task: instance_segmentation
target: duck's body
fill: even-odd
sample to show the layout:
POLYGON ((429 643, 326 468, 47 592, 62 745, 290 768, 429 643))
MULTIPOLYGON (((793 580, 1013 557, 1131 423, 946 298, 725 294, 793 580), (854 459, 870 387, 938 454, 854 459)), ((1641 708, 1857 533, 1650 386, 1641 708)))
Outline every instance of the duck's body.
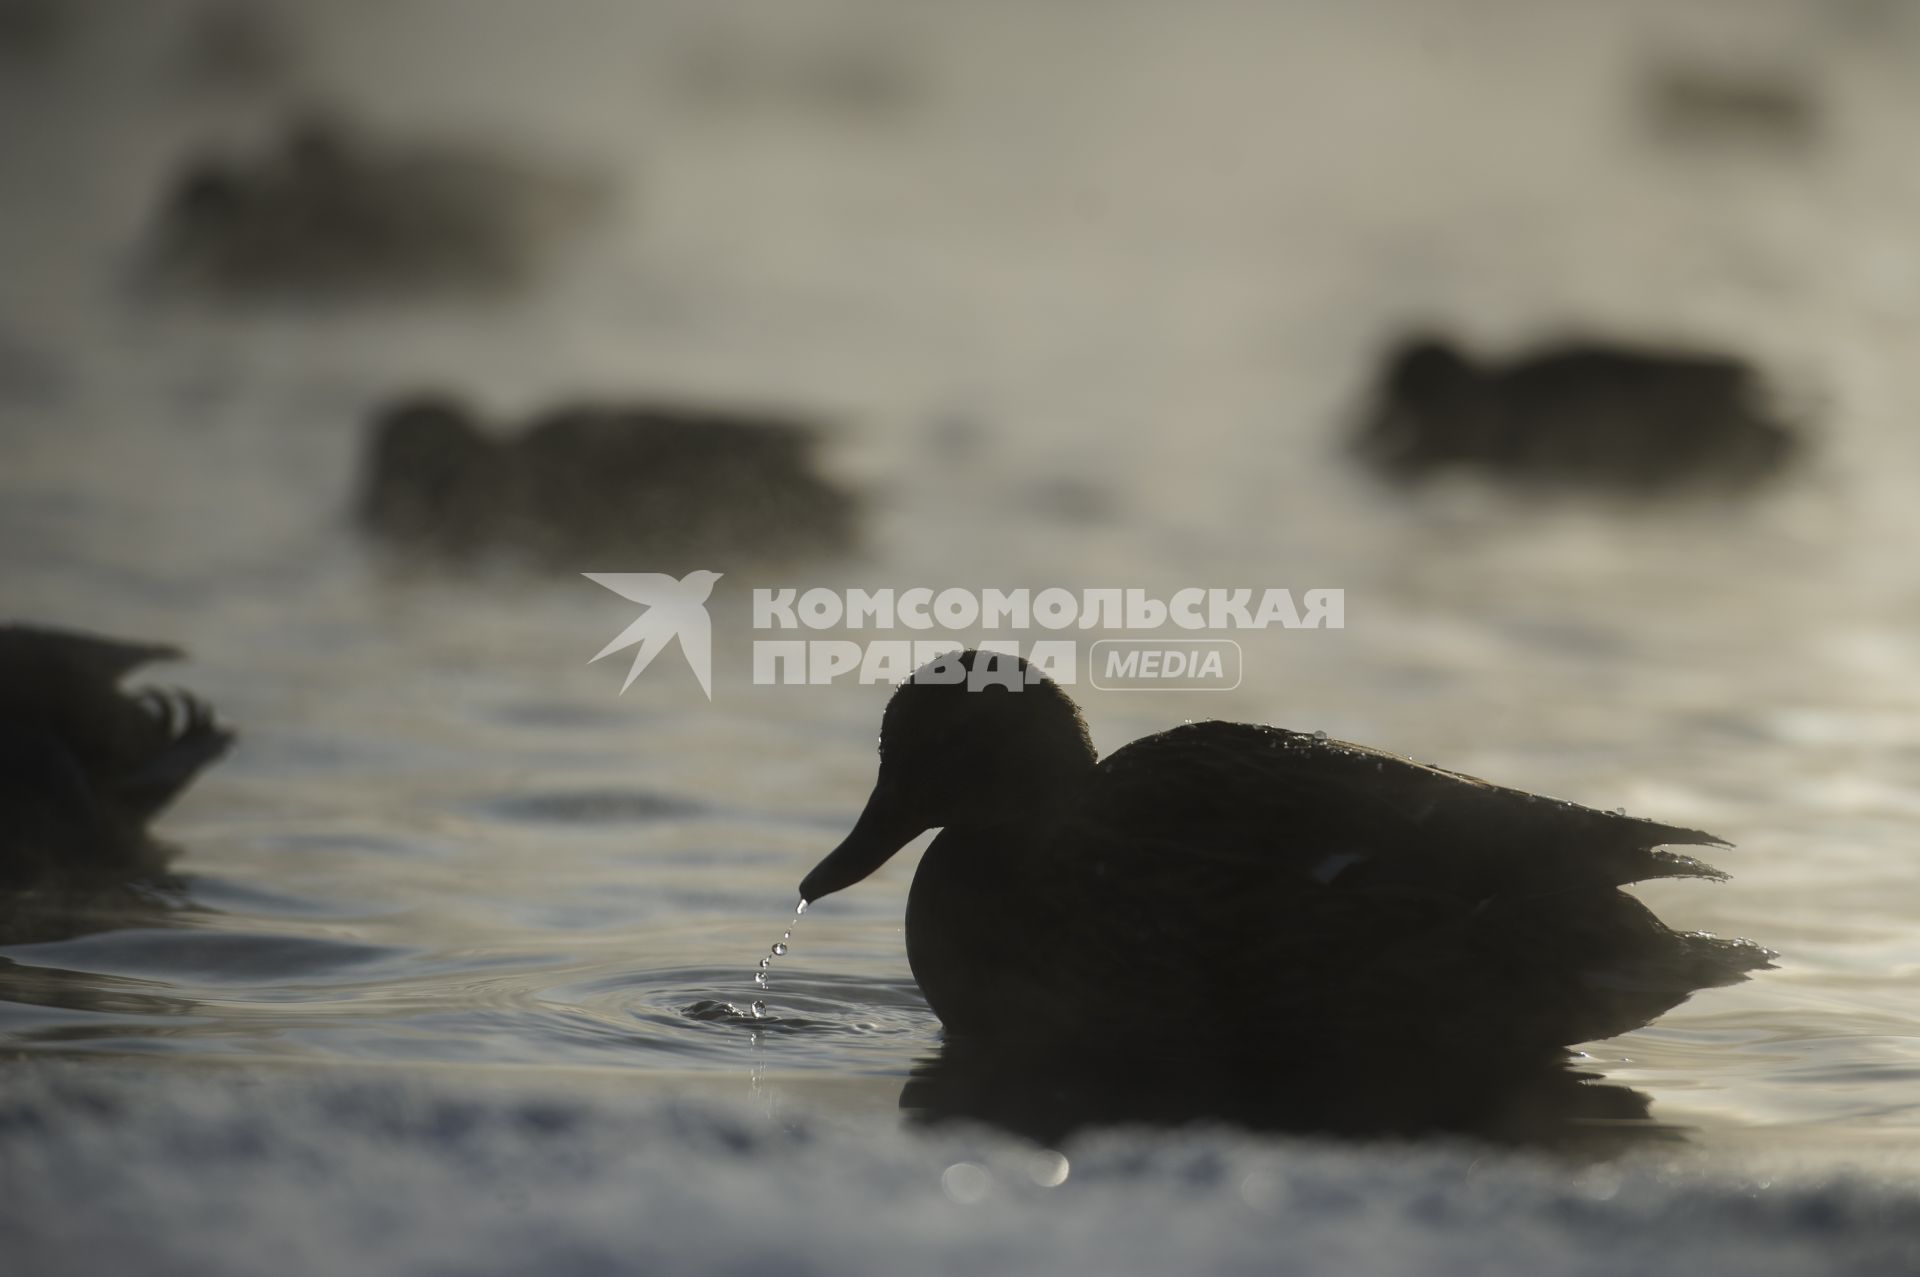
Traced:
POLYGON ((0 625, 0 887, 16 888, 154 873, 165 866, 166 850, 148 836, 147 823, 232 741, 201 702, 181 692, 125 694, 118 681, 140 665, 180 656, 178 649, 21 625, 0 625))
POLYGON ((662 405, 578 404, 547 412, 516 437, 484 435, 463 407, 446 400, 415 400, 391 409, 377 422, 363 481, 360 516, 369 530, 400 546, 458 556, 501 551, 566 562, 613 553, 645 554, 656 564, 663 555, 731 553, 776 556, 843 550, 853 539, 855 502, 814 467, 817 432, 807 423, 752 413, 662 405))
POLYGON ((1778 471, 1795 453, 1794 433, 1767 411, 1757 374, 1743 361, 1725 355, 1580 342, 1543 348, 1494 364, 1477 363, 1444 341, 1425 338, 1405 342, 1391 358, 1358 449, 1376 468, 1397 478, 1416 478, 1451 469, 1474 469, 1518 482, 1584 486, 1651 494, 1683 488, 1744 488, 1778 471))
MULTIPOLYGON (((1037 734, 1003 743, 1020 761, 946 807, 914 879, 907 912, 907 951, 917 982, 955 1041, 1050 1054, 1117 1048, 1140 1058, 1321 1056, 1447 1045, 1501 1055, 1534 1053, 1639 1027, 1700 988, 1735 982, 1769 956, 1753 945, 1670 931, 1619 886, 1653 877, 1721 875, 1656 846, 1718 844, 1708 835, 1537 797, 1338 741, 1268 727, 1216 722, 1190 724, 1136 742, 1096 764, 1090 747, 1071 758, 1072 734, 1043 724, 1072 705, 1052 684, 972 692, 907 684, 894 703, 946 701, 967 752, 980 745, 985 721, 1037 734)), ((808 899, 834 889, 920 818, 898 815, 930 796, 894 774, 883 743, 882 783, 854 835, 801 886, 808 899)), ((886 736, 934 730, 942 712, 897 715, 890 706, 886 736)))
POLYGON ((1688 148, 1740 147, 1803 152, 1817 143, 1823 131, 1822 101, 1816 84, 1792 68, 1727 65, 1698 62, 1669 61, 1652 67, 1644 76, 1640 97, 1643 117, 1651 133, 1660 140, 1688 148))
POLYGON ((584 184, 519 169, 484 154, 446 147, 382 147, 332 118, 294 120, 275 143, 251 158, 199 158, 184 169, 161 209, 152 252, 160 276, 232 295, 302 295, 382 294, 421 288, 496 288, 525 280, 547 232, 577 223, 599 197, 584 184))

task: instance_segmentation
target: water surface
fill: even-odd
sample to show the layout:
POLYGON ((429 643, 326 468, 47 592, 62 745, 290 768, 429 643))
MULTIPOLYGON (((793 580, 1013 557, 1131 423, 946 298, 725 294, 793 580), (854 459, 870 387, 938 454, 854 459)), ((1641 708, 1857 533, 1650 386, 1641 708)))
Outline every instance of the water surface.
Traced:
POLYGON ((1750 937, 1781 952, 1778 970, 1698 997, 1645 1030, 1586 1048, 1589 1064, 1742 1175, 1783 1156, 1804 1175, 1903 1175, 1920 1121, 1920 878, 1920 598, 1912 573, 1920 175, 1911 158, 1916 36, 1892 11, 1776 6, 1740 29, 1826 85, 1830 124, 1815 155, 1675 156, 1634 124, 1633 71, 1647 42, 1709 39, 1715 16, 1487 5, 1169 8, 1059 4, 971 11, 819 8, 814 22, 701 23, 679 10, 585 6, 566 24, 506 4, 293 11, 306 89, 411 129, 467 129, 598 172, 618 193, 618 213, 558 254, 543 287, 503 301, 242 310, 139 294, 125 269, 149 200, 185 142, 268 111, 182 84, 166 7, 80 24, 50 62, 0 80, 10 286, 0 296, 0 577, 9 614, 190 646, 193 664, 153 675, 205 694, 242 740, 162 823, 182 851, 175 885, 0 955, 0 1043, 14 1059, 134 1063, 155 1085, 220 1064, 275 1065, 312 1077, 379 1065, 454 1091, 483 1067, 537 1088, 620 1084, 779 1114, 848 1114, 890 1130, 902 1084, 940 1039, 905 965, 900 920, 915 855, 807 913, 761 995, 754 964, 788 922, 799 878, 848 828, 871 782, 883 688, 750 688, 747 591, 754 585, 1344 588, 1347 629, 1248 636, 1243 685, 1215 695, 1079 694, 1102 751, 1187 717, 1244 718, 1333 733, 1520 787, 1720 833, 1730 884, 1655 884, 1638 892, 1673 924, 1750 937), (836 413, 832 466, 873 494, 869 548, 855 559, 781 568, 718 562, 714 699, 669 657, 621 696, 619 660, 588 666, 629 605, 569 571, 396 572, 356 542, 347 521, 360 422, 387 394, 447 384, 504 413, 591 391, 712 394, 836 413), (1720 344, 1764 359, 1817 427, 1814 463, 1756 501, 1656 507, 1509 501, 1462 489, 1408 503, 1348 472, 1336 442, 1381 342, 1401 324, 1440 318, 1490 346, 1578 328, 1720 344), (772 57, 789 40, 884 66, 913 92, 846 99, 763 69, 752 93, 670 73, 678 41, 772 57), (687 1013, 765 996, 767 1019, 687 1013))

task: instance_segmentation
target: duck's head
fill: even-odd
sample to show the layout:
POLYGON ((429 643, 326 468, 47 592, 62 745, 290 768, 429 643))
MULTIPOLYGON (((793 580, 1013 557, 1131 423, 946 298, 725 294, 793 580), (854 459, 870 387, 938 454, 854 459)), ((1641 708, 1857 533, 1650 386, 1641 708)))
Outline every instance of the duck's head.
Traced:
POLYGON ((203 158, 194 161, 180 174, 172 187, 169 212, 174 232, 182 236, 215 236, 230 233, 244 218, 250 206, 250 189, 245 179, 230 165, 214 158, 203 158))
POLYGON ((371 430, 371 452, 378 471, 429 484, 493 451, 492 441, 478 428, 472 413, 460 402, 448 396, 429 394, 406 399, 383 411, 376 419, 371 430))
POLYGON ((986 825, 1040 818, 1069 796, 1095 765, 1096 755, 1083 719, 1067 693, 1020 658, 968 651, 947 654, 920 668, 895 693, 884 713, 879 741, 880 767, 875 787, 851 834, 801 882, 800 897, 810 902, 864 879, 909 841, 929 828, 963 825, 986 825))
POLYGON ((1422 334, 1407 338, 1397 347, 1390 358, 1387 379, 1390 395, 1397 400, 1423 404, 1458 393, 1477 380, 1478 370, 1467 356, 1451 341, 1435 335, 1422 334))
POLYGON ((422 395, 402 401, 381 413, 371 427, 361 499, 361 513, 369 522, 392 531, 420 531, 413 523, 432 523, 445 513, 445 508, 492 469, 499 447, 477 427, 472 414, 458 400, 438 395, 422 395))
POLYGON ((1419 335, 1403 341, 1390 356, 1372 421, 1361 442, 1362 450, 1389 468, 1414 469, 1483 452, 1488 419, 1484 407, 1484 372, 1454 344, 1437 336, 1419 335))

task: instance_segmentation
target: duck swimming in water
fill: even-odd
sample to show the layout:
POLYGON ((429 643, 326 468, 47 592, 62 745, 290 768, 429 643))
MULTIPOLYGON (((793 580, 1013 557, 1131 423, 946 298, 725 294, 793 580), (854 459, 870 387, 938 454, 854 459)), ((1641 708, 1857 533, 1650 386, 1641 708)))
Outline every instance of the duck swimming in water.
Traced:
POLYGON ((846 550, 854 541, 858 502, 821 473, 814 460, 819 431, 808 421, 760 411, 653 403, 575 403, 543 412, 516 436, 483 431, 474 413, 452 397, 419 395, 380 412, 371 430, 358 505, 362 526, 394 547, 458 558, 501 552, 571 565, 612 554, 643 555, 654 564, 666 556, 732 554, 774 558, 846 550))
POLYGON ((1501 363, 1480 363, 1443 338, 1422 335, 1403 341, 1390 355, 1374 404, 1354 447, 1363 460, 1388 477, 1411 481, 1449 470, 1476 470, 1516 483, 1652 494, 1688 489, 1738 490, 1770 477, 1795 457, 1798 440, 1791 429, 1768 412, 1757 373, 1742 360, 1717 354, 1578 342, 1542 348, 1501 363))
POLYGON ((165 867, 168 851, 149 836, 146 824, 181 792, 199 770, 226 750, 233 738, 202 702, 185 693, 148 690, 129 695, 118 687, 120 679, 141 665, 182 655, 178 649, 16 624, 0 626, 0 889, 19 890, 155 874, 165 867))
POLYGON ((537 171, 486 151, 448 144, 389 145, 324 112, 295 118, 254 155, 206 155, 188 159, 164 196, 146 247, 146 272, 154 282, 236 298, 281 297, 298 300, 385 297, 416 292, 483 292, 508 289, 530 281, 550 242, 584 226, 606 199, 598 184, 565 174, 537 171))
POLYGON ((1119 1046, 1134 1060, 1296 1058, 1451 1047, 1489 1057, 1532 1055, 1638 1028, 1702 988, 1738 982, 1772 956, 1754 944, 1671 930, 1620 887, 1658 877, 1724 877, 1697 860, 1655 849, 1663 845, 1726 845, 1711 835, 1528 794, 1316 734, 1232 722, 1190 722, 1097 758, 1080 712, 1063 690, 1016 658, 966 652, 939 658, 898 688, 883 716, 878 783, 850 835, 800 883, 808 903, 861 881, 921 831, 940 828, 915 873, 906 913, 906 949, 916 981, 954 1044, 1051 1056, 1119 1046), (997 662, 1017 673, 1017 691, 975 674, 997 662))

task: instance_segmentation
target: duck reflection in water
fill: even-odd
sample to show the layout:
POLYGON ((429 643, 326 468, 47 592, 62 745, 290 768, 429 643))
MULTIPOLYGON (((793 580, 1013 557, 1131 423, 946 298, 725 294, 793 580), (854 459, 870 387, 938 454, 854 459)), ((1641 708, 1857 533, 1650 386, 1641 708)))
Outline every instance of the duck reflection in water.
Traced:
POLYGON ((1051 1147, 1077 1133, 1109 1126, 1227 1125, 1251 1131, 1354 1139, 1453 1137, 1574 1154, 1609 1155, 1638 1145, 1679 1142, 1685 1130, 1653 1120, 1647 1095, 1574 1066, 1563 1053, 1525 1061, 1473 1056, 1450 1062, 1413 1060, 1411 1047, 1388 1059, 1277 1063, 1252 1057, 1245 1061, 1134 1061, 1128 1043, 1115 1039, 1081 1060, 968 1048, 954 1041, 916 1063, 900 1095, 899 1106, 911 1119, 926 1124, 981 1122, 1051 1147))
POLYGON ((1516 791, 1323 736, 1239 723, 1194 722, 1142 739, 1098 761, 1079 711, 1063 690, 1017 657, 966 651, 932 661, 898 689, 883 715, 878 783, 854 830, 800 884, 809 902, 858 882, 924 829, 941 828, 916 870, 906 912, 906 950, 917 984, 946 1029, 947 1058, 919 1080, 921 1095, 996 1096, 1008 1066, 1060 1078, 1097 1111, 1130 1096, 1171 1109, 1246 1093, 1238 1078, 1263 1078, 1255 1097, 1284 1116, 1294 1102, 1263 1079, 1294 1075, 1345 1093, 1327 1112, 1359 1114, 1391 1089, 1364 1078, 1407 1056, 1474 1063, 1431 1092, 1444 1105, 1474 1106, 1472 1078, 1551 1078, 1564 1047, 1640 1028, 1699 989, 1738 982, 1772 956, 1752 943, 1672 930, 1620 887, 1652 878, 1725 876, 1662 845, 1725 845, 1711 835, 1516 791), (1127 1079, 1105 1096, 1086 1084, 1120 1065, 1127 1079))

